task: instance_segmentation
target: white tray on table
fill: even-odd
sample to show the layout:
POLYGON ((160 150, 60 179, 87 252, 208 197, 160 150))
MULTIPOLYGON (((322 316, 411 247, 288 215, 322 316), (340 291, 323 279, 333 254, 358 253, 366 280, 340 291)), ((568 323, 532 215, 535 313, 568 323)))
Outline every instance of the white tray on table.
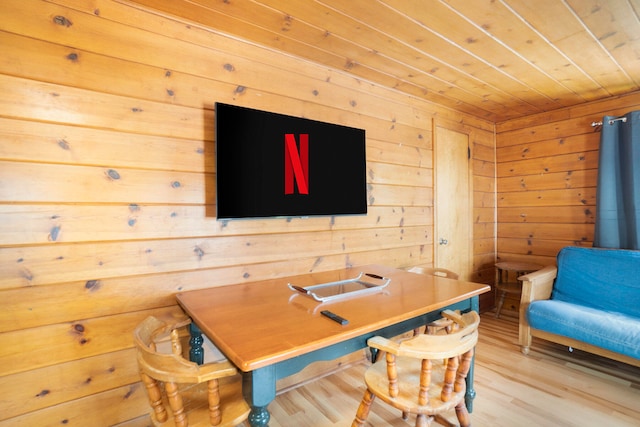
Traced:
POLYGON ((288 282, 288 287, 292 290, 311 297, 320 302, 326 302, 341 299, 372 294, 381 291, 390 283, 391 279, 371 273, 367 273, 361 272, 356 278, 303 287, 288 282))

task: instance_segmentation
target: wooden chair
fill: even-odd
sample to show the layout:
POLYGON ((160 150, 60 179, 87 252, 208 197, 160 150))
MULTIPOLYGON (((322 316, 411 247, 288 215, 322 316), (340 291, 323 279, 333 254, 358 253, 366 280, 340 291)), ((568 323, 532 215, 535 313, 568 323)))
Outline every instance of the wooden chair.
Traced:
POLYGON ((200 365, 186 360, 183 356, 180 331, 190 323, 189 319, 173 322, 167 322, 152 316, 144 320, 134 331, 134 339, 141 378, 147 390, 151 409, 150 414, 154 425, 166 427, 208 426, 226 427, 239 425, 248 417, 249 407, 242 397, 240 377, 235 367, 227 360, 200 365), (165 353, 158 351, 164 338, 164 343, 171 346, 171 350, 165 353), (171 417, 167 410, 167 402, 171 412, 171 417), (159 387, 162 382, 165 387, 159 387))
MULTIPOLYGON (((458 324, 459 329, 448 334, 435 335, 421 334, 400 342, 395 342, 382 337, 374 337, 368 340, 369 346, 386 352, 386 364, 379 362, 372 365, 365 373, 366 390, 351 427, 363 427, 369 414, 372 404, 376 397, 405 413, 416 415, 416 427, 426 427, 435 419, 441 419, 442 414, 454 409, 460 426, 470 426, 470 418, 465 403, 466 379, 478 338, 479 315, 474 311, 460 315, 451 311, 445 311, 442 315, 458 324)), ((444 420, 445 425, 450 424, 444 420)))
MULTIPOLYGON (((443 277, 456 280, 460 277, 458 274, 444 268, 413 267, 406 270, 413 273, 443 277)), ((425 333, 434 334, 442 330, 446 330, 447 332, 451 332, 451 328, 455 325, 446 318, 442 318, 426 325, 425 333)), ((421 331, 418 329, 414 329, 414 335, 416 335, 421 331)))

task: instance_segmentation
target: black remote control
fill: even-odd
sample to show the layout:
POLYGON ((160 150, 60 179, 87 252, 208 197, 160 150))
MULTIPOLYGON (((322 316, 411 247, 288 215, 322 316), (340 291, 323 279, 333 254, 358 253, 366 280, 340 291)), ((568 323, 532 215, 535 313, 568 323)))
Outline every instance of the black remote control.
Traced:
POLYGON ((325 311, 321 311, 321 314, 342 325, 345 325, 349 323, 349 321, 340 316, 339 316, 332 312, 327 310, 323 310, 325 311))

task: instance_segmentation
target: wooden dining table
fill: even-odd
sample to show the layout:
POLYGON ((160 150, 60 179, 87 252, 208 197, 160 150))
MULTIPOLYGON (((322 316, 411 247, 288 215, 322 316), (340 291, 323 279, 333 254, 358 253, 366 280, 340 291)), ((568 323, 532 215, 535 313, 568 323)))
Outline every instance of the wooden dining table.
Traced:
MULTIPOLYGON (((335 359, 367 347, 367 340, 376 335, 391 338, 416 328, 440 317, 441 310, 448 309, 466 311, 479 309, 479 295, 490 290, 488 285, 413 273, 379 265, 368 265, 232 285, 201 289, 177 294, 178 302, 192 319, 191 359, 199 362, 203 332, 227 358, 243 373, 243 395, 251 407, 249 422, 252 427, 267 427, 270 419, 268 406, 276 396, 276 381, 298 372, 312 362, 335 359), (380 280, 368 280, 376 285, 373 290, 363 295, 348 294, 331 301, 318 301, 308 295, 290 288, 289 284, 302 288, 331 282, 351 281, 361 273, 380 280), (345 324, 321 314, 325 309, 347 320, 345 324)), ((466 400, 470 412, 475 395, 472 367, 467 378, 466 400)))

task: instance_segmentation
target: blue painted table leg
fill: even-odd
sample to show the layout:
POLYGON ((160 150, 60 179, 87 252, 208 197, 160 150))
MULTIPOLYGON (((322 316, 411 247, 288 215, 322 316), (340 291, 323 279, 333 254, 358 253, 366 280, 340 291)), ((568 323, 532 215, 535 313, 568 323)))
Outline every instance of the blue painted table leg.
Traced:
MULTIPOLYGON (((467 389, 465 395, 465 403, 470 414, 473 410, 473 401, 476 396, 476 392, 474 386, 475 355, 475 351, 472 361, 466 380, 467 385, 467 389)), ((475 311, 479 313, 479 297, 476 296, 471 298, 471 310, 475 311)))
POLYGON ((190 337, 191 337, 189 342, 190 346, 190 350, 189 355, 190 361, 197 363, 198 365, 202 365, 204 361, 204 350, 202 346, 203 342, 202 331, 192 322, 189 326, 190 337))
POLYGON ((270 418, 270 414, 267 408, 269 404, 275 399, 276 393, 276 367, 272 365, 249 372, 243 372, 243 383, 242 387, 243 395, 251 408, 248 420, 251 427, 268 427, 270 418))
POLYGON ((250 426, 255 427, 268 427, 268 423, 270 419, 270 414, 267 407, 259 407, 251 406, 251 410, 249 414, 248 419, 250 426))

